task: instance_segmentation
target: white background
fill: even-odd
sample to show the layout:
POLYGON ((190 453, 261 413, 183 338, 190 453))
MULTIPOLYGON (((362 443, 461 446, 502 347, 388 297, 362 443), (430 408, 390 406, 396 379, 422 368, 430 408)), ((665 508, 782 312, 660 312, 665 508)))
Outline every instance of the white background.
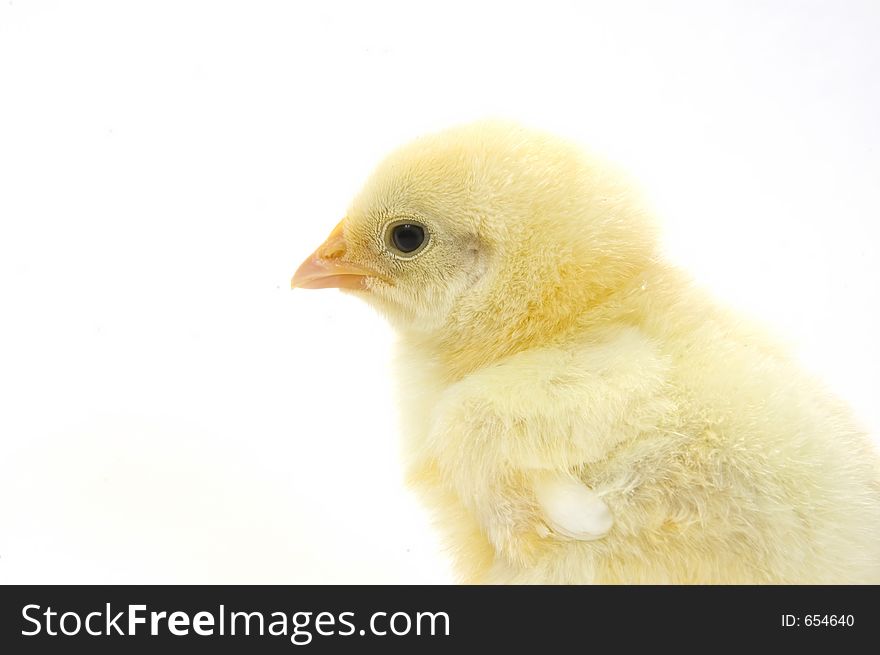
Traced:
POLYGON ((390 148, 425 131, 485 115, 508 117, 566 134, 606 153, 640 178, 665 223, 670 254, 717 294, 787 334, 807 365, 850 401, 875 435, 880 424, 878 317, 880 182, 880 3, 868 2, 533 2, 529 3, 47 2, 2 1, 0 5, 0 582, 444 582, 452 579, 424 512, 402 484, 389 371, 390 328, 366 306, 335 291, 289 291, 289 276, 341 217, 370 168, 390 148))

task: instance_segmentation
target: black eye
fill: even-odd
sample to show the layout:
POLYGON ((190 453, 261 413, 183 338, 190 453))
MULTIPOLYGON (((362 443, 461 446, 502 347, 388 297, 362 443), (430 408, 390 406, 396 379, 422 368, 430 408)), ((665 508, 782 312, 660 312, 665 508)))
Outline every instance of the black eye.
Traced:
POLYGON ((393 227, 391 233, 391 239, 395 248, 404 253, 412 253, 422 246, 425 241, 425 229, 417 224, 403 223, 393 227))

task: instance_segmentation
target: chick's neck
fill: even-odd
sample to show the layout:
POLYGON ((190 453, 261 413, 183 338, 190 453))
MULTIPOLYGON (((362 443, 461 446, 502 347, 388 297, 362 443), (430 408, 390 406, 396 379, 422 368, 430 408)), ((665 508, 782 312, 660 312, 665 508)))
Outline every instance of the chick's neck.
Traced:
POLYGON ((479 306, 458 308, 441 330, 430 333, 401 333, 402 345, 428 355, 432 366, 440 377, 450 383, 459 380, 468 374, 523 351, 543 347, 557 347, 568 342, 574 332, 589 340, 588 333, 599 332, 612 316, 617 319, 633 296, 641 292, 658 262, 644 261, 634 266, 613 285, 599 286, 588 284, 588 272, 575 268, 557 275, 553 284, 548 284, 530 295, 508 285, 491 294, 479 306))

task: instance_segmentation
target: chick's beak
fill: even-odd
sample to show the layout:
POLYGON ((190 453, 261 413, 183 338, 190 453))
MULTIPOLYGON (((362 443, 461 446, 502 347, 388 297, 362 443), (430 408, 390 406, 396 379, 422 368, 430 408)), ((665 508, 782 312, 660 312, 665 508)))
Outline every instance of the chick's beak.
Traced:
POLYGON ((343 260, 347 250, 343 234, 343 220, 334 229, 324 243, 316 249, 314 253, 305 260, 295 273, 291 281, 291 288, 319 289, 324 288, 364 289, 367 276, 377 275, 372 270, 343 260))

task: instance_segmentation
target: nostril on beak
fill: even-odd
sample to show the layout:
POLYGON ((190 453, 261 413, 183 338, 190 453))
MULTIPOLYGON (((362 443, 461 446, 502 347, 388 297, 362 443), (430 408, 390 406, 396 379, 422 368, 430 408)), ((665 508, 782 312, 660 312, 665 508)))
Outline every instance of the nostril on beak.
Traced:
POLYGON ((335 239, 325 244, 325 248, 322 248, 319 254, 321 258, 329 260, 341 258, 346 253, 345 242, 341 239, 335 239))
POLYGON ((340 259, 346 254, 346 243, 343 237, 343 228, 344 218, 333 230, 328 238, 320 248, 317 254, 321 259, 329 260, 340 259))

